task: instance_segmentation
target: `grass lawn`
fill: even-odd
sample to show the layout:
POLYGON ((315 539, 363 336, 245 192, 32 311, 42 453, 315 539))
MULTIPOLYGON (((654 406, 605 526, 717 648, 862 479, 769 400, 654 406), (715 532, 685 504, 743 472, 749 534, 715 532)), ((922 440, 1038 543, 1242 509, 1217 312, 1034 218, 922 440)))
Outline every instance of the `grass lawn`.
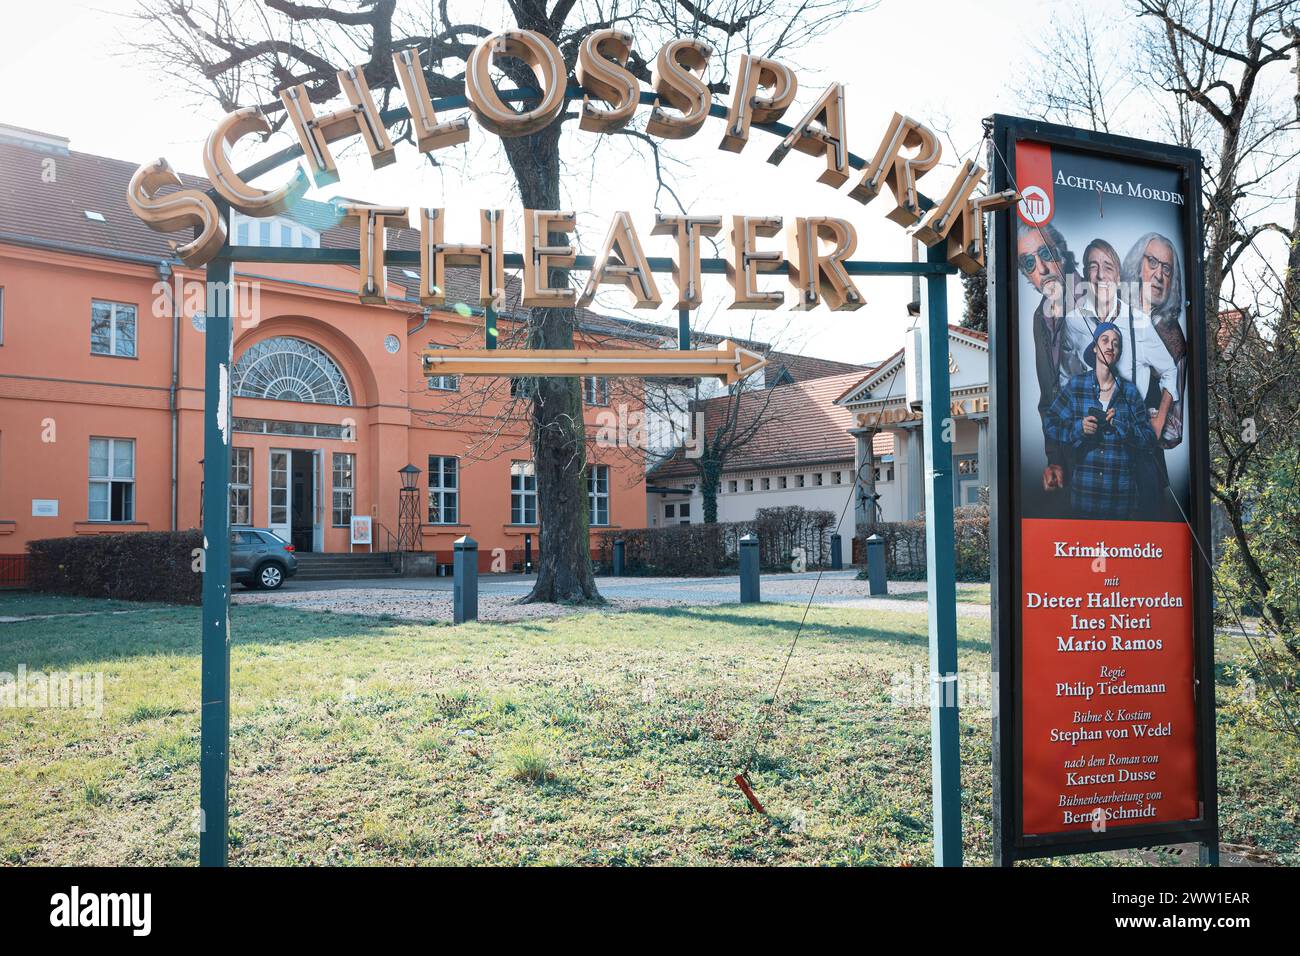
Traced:
MULTIPOLYGON (((248 604, 233 609, 232 864, 928 864, 931 858, 928 710, 891 705, 893 675, 925 664, 925 616, 815 606, 791 664, 770 736, 759 745, 751 776, 771 816, 752 813, 731 780, 754 747, 760 718, 804 608, 796 606, 677 608, 622 614, 589 613, 511 625, 424 626, 248 604)), ((0 670, 103 671, 105 700, 100 718, 69 710, 0 710, 0 862, 38 864, 193 864, 197 853, 199 655, 197 609, 144 605, 131 612, 0 624, 0 670)), ((1261 846, 1295 865, 1300 812, 1294 786, 1300 763, 1290 745, 1222 714, 1220 731, 1224 839, 1261 846)), ((963 711, 965 837, 968 862, 990 862, 990 751, 988 714, 963 711)), ((987 624, 959 619, 961 668, 988 671, 987 624)), ((0 616, 15 614, 31 598, 0 594, 0 616)), ((1126 856, 1085 858, 1077 862, 1133 862, 1126 856)))

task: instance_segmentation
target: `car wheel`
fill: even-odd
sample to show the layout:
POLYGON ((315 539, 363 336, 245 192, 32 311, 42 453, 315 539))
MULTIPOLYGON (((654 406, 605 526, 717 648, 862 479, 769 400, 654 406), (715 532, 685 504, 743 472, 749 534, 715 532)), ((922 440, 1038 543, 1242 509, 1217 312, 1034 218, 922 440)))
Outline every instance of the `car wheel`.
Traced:
POLYGON ((276 564, 268 563, 261 566, 257 572, 256 579, 259 587, 268 590, 274 590, 280 588, 284 580, 283 570, 276 564))

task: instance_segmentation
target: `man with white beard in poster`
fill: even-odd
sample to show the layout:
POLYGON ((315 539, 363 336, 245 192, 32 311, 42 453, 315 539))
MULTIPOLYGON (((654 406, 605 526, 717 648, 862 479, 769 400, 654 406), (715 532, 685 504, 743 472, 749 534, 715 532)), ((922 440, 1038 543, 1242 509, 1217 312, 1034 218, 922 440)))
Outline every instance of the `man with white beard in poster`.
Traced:
MULTIPOLYGON (((1183 297, 1181 269, 1172 241, 1159 233, 1149 232, 1138 239, 1124 259, 1122 277, 1126 289, 1135 290, 1140 309, 1150 316, 1157 333, 1178 370, 1177 388, 1163 430, 1160 434, 1162 448, 1176 447, 1182 440, 1182 412, 1186 379, 1187 340, 1181 324, 1183 297)), ((1161 394, 1148 391, 1144 396, 1149 407, 1158 407, 1163 400, 1161 394)))
MULTIPOLYGON (((1017 263, 1021 272, 1041 297, 1032 316, 1035 370, 1039 388, 1038 411, 1042 421, 1063 383, 1084 369, 1067 328, 1066 316, 1083 290, 1083 284, 1077 281, 1075 259, 1061 233, 1053 225, 1031 226, 1021 224, 1018 235, 1017 263)), ((1068 480, 1067 469, 1070 454, 1044 435, 1044 446, 1047 462, 1042 478, 1044 490, 1055 491, 1064 487, 1068 480)))
MULTIPOLYGON (((1067 316, 1067 331, 1081 360, 1093 343, 1098 325, 1109 322, 1121 330, 1125 342, 1124 354, 1114 371, 1119 377, 1135 385, 1155 435, 1162 435, 1178 386, 1178 369, 1150 317, 1126 301, 1121 293, 1121 261, 1112 245, 1099 237, 1088 244, 1083 255, 1085 292, 1074 312, 1067 316), (1151 409, 1144 400, 1148 394, 1159 394, 1158 406, 1151 409)), ((1138 508, 1154 516, 1166 510, 1167 470, 1161 449, 1148 454, 1134 456, 1134 475, 1138 508)), ((1069 378, 1063 375, 1061 385, 1069 378)))

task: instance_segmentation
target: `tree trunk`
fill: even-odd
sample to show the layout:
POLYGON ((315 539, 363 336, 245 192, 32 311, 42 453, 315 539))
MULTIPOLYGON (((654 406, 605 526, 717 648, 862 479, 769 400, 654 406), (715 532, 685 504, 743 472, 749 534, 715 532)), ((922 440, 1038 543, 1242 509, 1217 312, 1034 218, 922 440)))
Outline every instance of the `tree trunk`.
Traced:
POLYGON ((713 458, 706 457, 701 459, 698 466, 701 478, 700 485, 703 501, 703 524, 716 524, 718 520, 718 494, 721 482, 721 462, 713 458))
MULTIPOLYGON (((574 602, 601 601, 591 568, 586 485, 586 438, 580 385, 576 378, 541 377, 536 380, 532 399, 531 426, 538 501, 540 555, 537 579, 525 602, 574 602)), ((533 135, 502 139, 525 209, 559 209, 559 156, 560 121, 533 135)), ((532 309, 529 321, 528 347, 532 349, 573 349, 576 316, 573 308, 532 309)), ((559 287, 568 283, 567 270, 551 270, 549 284, 559 287)))

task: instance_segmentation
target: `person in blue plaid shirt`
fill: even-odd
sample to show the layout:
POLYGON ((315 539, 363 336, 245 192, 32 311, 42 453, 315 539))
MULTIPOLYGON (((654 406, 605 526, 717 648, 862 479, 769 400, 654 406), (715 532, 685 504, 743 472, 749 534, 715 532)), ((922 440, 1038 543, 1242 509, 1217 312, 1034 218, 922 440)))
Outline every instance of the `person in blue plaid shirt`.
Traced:
POLYGON ((1069 489, 1072 517, 1103 519, 1132 519, 1138 499, 1135 455, 1157 446, 1144 401, 1132 382, 1114 374, 1124 347, 1120 329, 1112 322, 1100 322, 1092 330, 1092 342, 1084 351, 1084 361, 1092 370, 1072 376, 1049 407, 1043 424, 1046 437, 1072 450, 1073 460, 1069 489))

